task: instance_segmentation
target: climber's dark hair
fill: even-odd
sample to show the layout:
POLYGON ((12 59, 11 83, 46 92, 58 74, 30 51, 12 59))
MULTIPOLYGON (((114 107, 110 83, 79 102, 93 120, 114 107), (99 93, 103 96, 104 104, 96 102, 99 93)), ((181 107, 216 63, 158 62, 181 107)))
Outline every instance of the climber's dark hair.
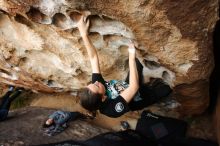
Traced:
POLYGON ((78 93, 78 97, 80 98, 80 103, 82 106, 83 107, 88 110, 92 112, 99 109, 99 107, 102 101, 102 94, 97 93, 93 93, 92 91, 87 88, 84 88, 80 89, 78 93))

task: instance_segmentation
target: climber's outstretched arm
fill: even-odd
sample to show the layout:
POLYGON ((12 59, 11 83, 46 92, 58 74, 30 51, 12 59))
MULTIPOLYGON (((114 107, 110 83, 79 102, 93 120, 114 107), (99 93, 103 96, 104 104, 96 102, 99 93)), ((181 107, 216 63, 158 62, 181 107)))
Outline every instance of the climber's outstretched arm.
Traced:
POLYGON ((136 51, 134 43, 131 42, 129 45, 128 51, 129 53, 129 69, 130 73, 129 78, 129 87, 124 90, 120 95, 124 98, 127 103, 129 103, 132 99, 138 90, 139 88, 139 78, 137 70, 135 58, 137 56, 135 55, 136 51))
POLYGON ((84 43, 87 50, 87 52, 89 56, 90 61, 92 69, 92 73, 100 73, 100 69, 98 55, 96 49, 92 43, 88 36, 88 30, 90 22, 88 18, 87 20, 87 17, 82 15, 82 16, 77 24, 79 30, 84 43))

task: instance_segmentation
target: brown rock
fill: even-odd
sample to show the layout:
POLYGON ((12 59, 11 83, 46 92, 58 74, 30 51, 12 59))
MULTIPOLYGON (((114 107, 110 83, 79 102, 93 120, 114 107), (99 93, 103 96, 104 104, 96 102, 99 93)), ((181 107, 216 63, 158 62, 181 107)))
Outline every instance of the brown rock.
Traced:
MULTIPOLYGON (((210 74, 213 68, 212 41, 212 33, 214 25, 218 18, 217 7, 218 9, 218 0, 212 0, 206 1, 194 0, 182 2, 167 0, 169 1, 142 0, 130 1, 106 0, 102 1, 96 0, 71 1, 67 0, 58 1, 34 0, 15 0, 11 1, 3 0, 0 4, 0 9, 4 12, 0 12, 0 80, 2 83, 29 88, 35 91, 46 92, 50 93, 54 92, 75 91, 84 86, 90 81, 91 69, 87 54, 79 34, 76 27, 79 13, 84 13, 86 9, 91 12, 91 21, 90 36, 98 52, 103 75, 108 79, 121 79, 125 78, 128 68, 127 63, 128 55, 126 50, 129 39, 135 40, 139 43, 138 56, 144 66, 144 75, 146 83, 150 77, 161 78, 173 87, 182 84, 193 84, 202 80, 208 80, 210 74)), ((182 109, 188 109, 189 113, 199 113, 204 110, 208 102, 208 93, 203 92, 201 87, 198 87, 197 91, 205 94, 201 97, 194 98, 187 93, 183 95, 193 100, 179 99, 182 103, 182 109), (199 104, 195 106, 188 106, 194 104, 196 100, 199 104)), ((186 88, 182 88, 177 92, 181 92, 186 88)))
POLYGON ((203 113, 206 108, 208 107, 209 103, 209 93, 208 95, 209 88, 209 84, 207 81, 203 80, 199 81, 198 81, 191 84, 185 84, 179 85, 174 88, 174 99, 175 97, 177 101, 181 103, 181 105, 179 108, 179 112, 183 115, 199 114, 203 113))
POLYGON ((220 91, 219 89, 218 95, 218 99, 215 112, 214 113, 214 117, 213 115, 214 119, 213 117, 214 121, 214 125, 215 129, 216 138, 219 144, 220 144, 220 116, 219 118, 220 110, 220 91))

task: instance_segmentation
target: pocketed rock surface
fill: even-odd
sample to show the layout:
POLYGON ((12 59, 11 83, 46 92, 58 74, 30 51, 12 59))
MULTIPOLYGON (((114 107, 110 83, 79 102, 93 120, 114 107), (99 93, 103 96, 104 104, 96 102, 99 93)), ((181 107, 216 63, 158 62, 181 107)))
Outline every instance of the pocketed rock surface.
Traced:
POLYGON ((176 96, 181 103, 182 109, 182 113, 187 110, 187 115, 200 114, 206 109, 209 100, 208 87, 208 79, 213 68, 212 35, 213 29, 218 18, 218 0, 200 1, 202 0, 178 1, 168 0, 164 1, 160 0, 95 0, 12 0, 0 0, 0 82, 26 88, 35 91, 51 93, 58 92, 70 91, 74 92, 83 87, 90 81, 91 75, 91 68, 85 48, 76 26, 77 22, 77 16, 86 11, 90 13, 91 26, 89 30, 89 36, 94 44, 98 51, 102 73, 106 79, 124 79, 127 74, 128 68, 127 60, 128 56, 127 48, 129 40, 136 40, 139 45, 137 51, 138 57, 144 67, 143 71, 145 83, 152 77, 157 78, 161 78, 171 86, 173 87, 178 96, 176 96), (183 92, 189 90, 191 92, 183 92))

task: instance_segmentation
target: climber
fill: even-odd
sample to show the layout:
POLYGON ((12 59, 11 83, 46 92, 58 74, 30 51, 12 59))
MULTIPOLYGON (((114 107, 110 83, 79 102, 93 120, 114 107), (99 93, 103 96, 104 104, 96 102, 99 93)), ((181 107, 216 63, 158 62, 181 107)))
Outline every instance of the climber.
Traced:
POLYGON ((1 98, 2 100, 1 104, 0 105, 0 121, 2 121, 6 119, 8 115, 9 109, 12 101, 21 94, 22 90, 21 88, 16 88, 16 90, 13 86, 9 86, 9 88, 6 94, 1 98))
POLYGON ((97 52, 94 46, 89 38, 88 33, 90 22, 87 16, 82 15, 80 19, 77 24, 79 30, 84 43, 88 53, 92 69, 92 83, 87 86, 79 91, 78 95, 80 99, 80 104, 86 109, 92 112, 98 110, 103 114, 110 117, 118 117, 122 115, 130 110, 136 110, 141 109, 145 107, 158 101, 162 97, 167 96, 171 92, 171 88, 160 79, 154 79, 148 84, 143 84, 142 81, 143 76, 142 74, 143 66, 136 57, 136 48, 135 44, 130 41, 128 49, 129 63, 129 72, 127 77, 125 81, 121 81, 115 80, 105 81, 102 76, 100 69, 99 61, 97 52))

